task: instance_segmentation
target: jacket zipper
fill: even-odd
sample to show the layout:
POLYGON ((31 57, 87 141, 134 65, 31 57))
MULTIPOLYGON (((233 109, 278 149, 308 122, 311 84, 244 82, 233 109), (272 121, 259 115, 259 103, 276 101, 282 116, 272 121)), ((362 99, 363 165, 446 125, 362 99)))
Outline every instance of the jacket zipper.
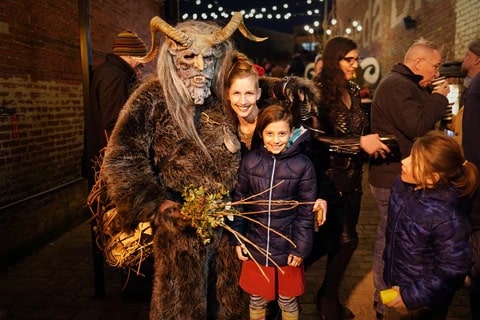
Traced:
POLYGON ((266 266, 269 266, 269 262, 268 258, 269 254, 270 231, 271 221, 271 209, 272 195, 274 182, 276 163, 276 157, 272 155, 273 161, 273 165, 271 175, 269 190, 268 203, 268 210, 267 215, 268 213, 267 224, 267 228, 268 226, 267 233, 267 238, 266 253, 267 251, 266 260, 266 266))

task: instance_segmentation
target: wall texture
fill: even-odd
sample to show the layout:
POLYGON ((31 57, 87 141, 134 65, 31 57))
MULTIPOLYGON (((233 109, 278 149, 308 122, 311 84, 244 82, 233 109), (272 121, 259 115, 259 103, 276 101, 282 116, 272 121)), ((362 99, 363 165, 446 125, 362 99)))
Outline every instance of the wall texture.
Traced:
POLYGON ((408 47, 417 39, 422 37, 434 42, 442 47, 444 62, 449 61, 462 60, 468 43, 480 35, 480 2, 476 0, 337 0, 337 14, 338 18, 344 26, 350 21, 356 20, 360 21, 363 27, 363 31, 353 36, 361 48, 361 55, 375 57, 380 63, 382 75, 389 71, 394 63, 401 62, 408 47), (403 20, 408 15, 416 21, 416 27, 409 29, 404 28, 403 20))
MULTIPOLYGON (((86 216, 85 203, 87 188, 85 181, 81 177, 80 163, 83 147, 83 114, 84 110, 80 46, 79 9, 77 1, 61 0, 2 0, 0 4, 0 84, 0 224, 0 258, 14 259, 38 244, 85 220, 86 216)), ((96 0, 91 2, 89 9, 92 57, 90 64, 94 67, 103 61, 105 54, 109 52, 115 35, 123 29, 135 30, 150 45, 148 22, 154 16, 159 15, 163 2, 156 0, 144 0, 134 1, 96 0)))

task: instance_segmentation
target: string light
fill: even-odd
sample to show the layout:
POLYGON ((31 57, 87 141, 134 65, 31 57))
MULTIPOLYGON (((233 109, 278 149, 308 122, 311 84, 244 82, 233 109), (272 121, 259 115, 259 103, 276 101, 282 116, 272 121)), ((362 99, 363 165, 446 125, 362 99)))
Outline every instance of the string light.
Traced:
MULTIPOLYGON (((363 29, 359 21, 348 19, 348 23, 343 22, 337 18, 336 9, 336 0, 298 0, 292 3, 294 1, 279 1, 274 5, 270 5, 261 4, 256 7, 242 8, 242 1, 231 5, 239 9, 225 9, 221 4, 222 0, 183 0, 180 3, 180 16, 182 20, 195 19, 229 19, 234 11, 240 11, 245 19, 272 21, 288 21, 294 18, 303 17, 302 21, 311 20, 311 23, 304 26, 304 30, 307 34, 314 35, 323 34, 325 41, 329 36, 340 35, 354 37, 360 33, 363 29)), ((223 0, 230 2, 233 0, 223 0)))
MULTIPOLYGON (((317 8, 320 4, 323 6, 326 0, 306 0, 302 1, 299 1, 294 4, 286 2, 280 4, 270 6, 272 7, 263 6, 258 8, 240 9, 245 19, 255 19, 259 20, 264 19, 270 19, 275 18, 279 20, 288 20, 294 17, 305 16, 320 16, 322 12, 317 8), (293 12, 290 8, 296 8, 300 7, 303 9, 299 12, 293 12)), ((223 18, 228 18, 233 12, 225 13, 223 7, 219 6, 219 0, 211 0, 207 1, 197 0, 185 0, 180 2, 180 16, 182 20, 195 19, 208 19, 214 16, 214 14, 223 18)))

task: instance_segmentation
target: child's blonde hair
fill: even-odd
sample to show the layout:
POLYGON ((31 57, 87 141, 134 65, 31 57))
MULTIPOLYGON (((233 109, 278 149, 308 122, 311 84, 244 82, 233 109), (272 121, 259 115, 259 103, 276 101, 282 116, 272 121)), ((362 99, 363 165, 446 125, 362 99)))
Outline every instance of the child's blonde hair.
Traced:
POLYGON ((419 183, 422 188, 433 188, 450 184, 462 190, 461 196, 472 196, 478 186, 479 180, 479 173, 476 166, 472 163, 465 160, 461 146, 452 138, 440 131, 435 131, 431 131, 424 136, 416 139, 412 147, 411 153, 412 161, 412 174, 419 183))

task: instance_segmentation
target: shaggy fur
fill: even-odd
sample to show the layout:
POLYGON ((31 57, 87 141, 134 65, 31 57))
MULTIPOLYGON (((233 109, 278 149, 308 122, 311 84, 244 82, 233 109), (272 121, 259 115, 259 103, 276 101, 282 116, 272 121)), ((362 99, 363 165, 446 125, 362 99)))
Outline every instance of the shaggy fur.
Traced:
POLYGON ((238 285, 239 263, 233 247, 229 246, 222 228, 217 229, 211 243, 205 246, 187 222, 169 215, 158 213, 160 204, 167 199, 181 202, 180 195, 188 185, 201 186, 209 192, 219 192, 220 185, 228 190, 232 189, 236 181, 240 154, 228 152, 223 142, 223 125, 233 132, 231 124, 227 123, 218 102, 212 96, 203 106, 192 109, 196 116, 199 135, 211 154, 206 155, 190 140, 182 136, 166 108, 160 81, 150 80, 140 87, 129 99, 121 113, 108 145, 104 160, 102 173, 107 185, 108 195, 122 217, 120 223, 124 231, 132 231, 139 221, 155 221, 154 259, 155 263, 155 278, 151 304, 150 319, 241 319, 248 314, 242 292, 238 285), (200 119, 200 112, 204 112, 217 123, 208 123, 200 119))

